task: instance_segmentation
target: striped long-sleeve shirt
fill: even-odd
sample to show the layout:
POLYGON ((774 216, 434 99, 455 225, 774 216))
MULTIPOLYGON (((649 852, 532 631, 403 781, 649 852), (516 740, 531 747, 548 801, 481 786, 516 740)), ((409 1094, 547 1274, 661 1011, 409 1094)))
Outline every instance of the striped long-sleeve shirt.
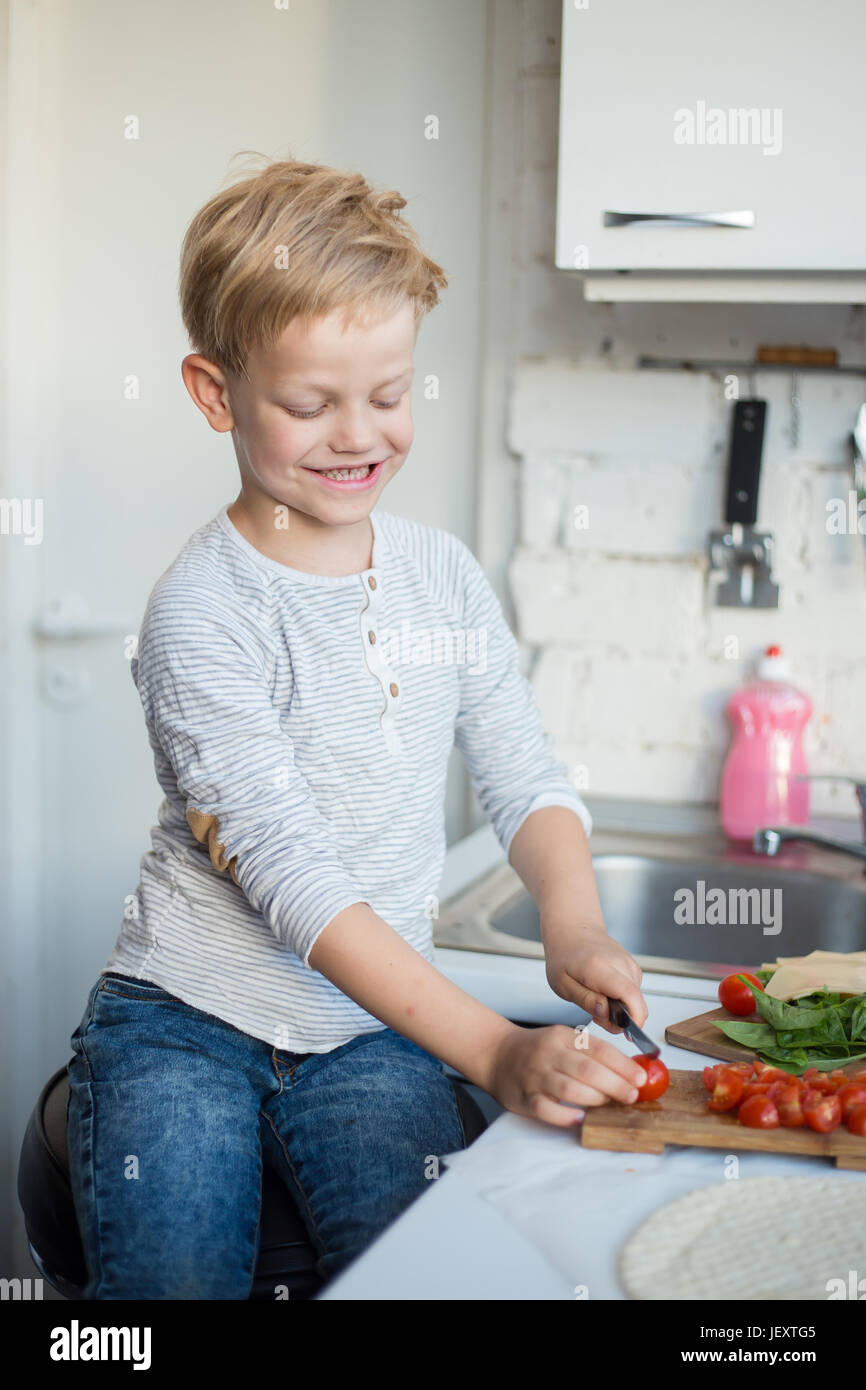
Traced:
POLYGON ((425 958, 433 958, 432 929, 445 852, 444 794, 449 753, 455 741, 504 852, 529 812, 549 804, 573 808, 589 834, 590 816, 553 753, 503 611, 477 560, 461 540, 446 531, 374 508, 372 566, 339 578, 297 571, 260 553, 233 525, 225 508, 193 534, 150 593, 132 666, 164 795, 112 953, 103 968, 150 980, 181 999, 280 1049, 323 1053, 383 1024, 308 964, 317 936, 342 908, 365 902, 425 958))

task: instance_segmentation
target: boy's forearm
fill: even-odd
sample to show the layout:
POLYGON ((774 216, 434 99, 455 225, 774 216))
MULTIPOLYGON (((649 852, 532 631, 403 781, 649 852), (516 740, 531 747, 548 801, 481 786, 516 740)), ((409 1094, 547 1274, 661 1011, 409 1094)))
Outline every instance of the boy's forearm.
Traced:
POLYGON ((539 910, 545 944, 561 925, 568 932, 579 926, 591 926, 606 931, 596 885, 588 837, 577 814, 567 807, 551 806, 533 811, 524 821, 510 842, 509 861, 529 891, 539 910))
POLYGON ((516 1026, 465 992, 434 967, 366 904, 360 902, 340 911, 319 935, 309 955, 309 963, 369 1013, 445 1062, 483 1089, 488 1089, 495 1048, 516 1026))

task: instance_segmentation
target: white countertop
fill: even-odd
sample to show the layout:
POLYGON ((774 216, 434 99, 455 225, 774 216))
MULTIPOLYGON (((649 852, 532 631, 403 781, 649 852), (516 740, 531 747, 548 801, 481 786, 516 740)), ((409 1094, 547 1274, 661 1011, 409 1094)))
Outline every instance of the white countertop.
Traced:
MULTIPOLYGON (((440 1178, 377 1241, 319 1296, 324 1299, 539 1300, 624 1299, 615 1268, 622 1245, 654 1210, 699 1187, 740 1177, 835 1175, 839 1182, 863 1182, 866 1174, 836 1170, 830 1160, 672 1146, 662 1155, 624 1154, 582 1149, 578 1131, 561 1130, 537 1120, 503 1112, 469 1149, 451 1156, 440 1178)), ((552 993, 547 983, 543 959, 440 947, 435 950, 435 965, 457 984, 505 1016, 525 1022, 574 1024, 588 1017, 552 993)), ((668 1068, 701 1069, 710 1059, 665 1044, 665 1027, 717 1005, 716 981, 645 972, 642 988, 650 1010, 645 1029, 658 1044, 668 1068)), ((488 824, 448 850, 440 895, 443 902, 504 862, 504 856, 488 824)), ((630 1054, 636 1049, 621 1036, 596 1031, 630 1054)))
MULTIPOLYGON (((672 1146, 662 1155, 626 1154, 582 1149, 577 1134, 505 1112, 466 1150, 453 1156, 441 1177, 342 1275, 330 1283, 320 1296, 324 1299, 539 1300, 624 1299, 615 1268, 623 1243, 655 1209, 699 1187, 731 1179, 732 1170, 744 1178, 778 1175, 819 1176, 834 1173, 839 1182, 866 1180, 866 1174, 836 1170, 830 1160, 672 1146)), ((709 1059, 665 1044, 664 1031, 668 1025, 716 1004, 712 982, 644 975, 644 992, 651 1011, 645 1029, 658 1044, 668 1068, 700 1069, 709 1059), (675 996, 654 992, 666 986, 695 994, 675 996)), ((494 959, 485 987, 476 991, 482 966, 469 952, 437 951, 437 965, 464 987, 490 1001, 490 984, 512 995, 522 987, 516 967, 537 967, 522 978, 532 995, 542 990, 536 974, 543 962, 494 959)), ((557 1000, 560 1021, 573 1023, 579 1011, 557 1000)), ((635 1048, 622 1037, 596 1030, 615 1045, 632 1054, 635 1048)))

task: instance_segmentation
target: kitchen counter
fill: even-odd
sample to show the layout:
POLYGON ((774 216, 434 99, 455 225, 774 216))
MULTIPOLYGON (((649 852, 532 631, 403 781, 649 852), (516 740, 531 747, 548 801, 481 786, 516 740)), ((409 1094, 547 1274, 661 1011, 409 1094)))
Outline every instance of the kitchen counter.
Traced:
MULTIPOLYGON (((830 1160, 672 1146, 662 1155, 626 1154, 582 1149, 578 1131, 560 1130, 536 1120, 501 1111, 470 1149, 453 1155, 439 1178, 346 1272, 327 1286, 321 1297, 327 1300, 501 1300, 624 1299, 616 1270, 618 1254, 627 1239, 655 1209, 699 1187, 740 1177, 833 1175, 838 1182, 863 1182, 866 1174, 836 1170, 830 1160)), ((491 827, 487 824, 448 850, 440 893, 443 910, 436 929, 435 965, 459 986, 505 1016, 521 1022, 577 1024, 588 1017, 549 990, 540 943, 516 941, 490 929, 485 919, 492 905, 523 888, 505 860, 491 827)), ((634 807, 618 821, 606 807, 603 815, 597 815, 592 840, 593 854, 633 852, 662 858, 719 856, 740 861, 714 827, 713 818, 649 807, 642 825, 634 807), (699 834, 684 833, 692 823, 699 834)), ((665 1044, 665 1027, 718 1005, 715 980, 645 970, 642 988, 650 1010, 645 1029, 661 1047, 661 1056, 670 1069, 701 1069, 710 1059, 665 1044)), ((849 880, 864 886, 863 865, 848 857, 801 846, 787 851, 787 867, 849 880)), ((857 838, 857 826, 831 823, 814 827, 842 838, 857 838)), ((612 1044, 633 1054, 632 1044, 596 1028, 612 1044)))
MULTIPOLYGON (((662 1155, 626 1154, 582 1149, 577 1134, 505 1112, 442 1175, 384 1235, 320 1296, 324 1299, 439 1300, 625 1298, 616 1273, 617 1256, 625 1241, 655 1209, 695 1189, 716 1182, 767 1176, 834 1176, 839 1183, 865 1181, 866 1174, 836 1170, 830 1160, 672 1146, 662 1155)), ((707 980, 675 981, 677 987, 693 986, 693 998, 656 993, 665 983, 663 977, 644 976, 645 995, 651 1011, 645 1029, 661 1047, 661 1056, 670 1069, 699 1069, 711 1060, 664 1043, 665 1027, 716 1003, 706 998, 707 980)), ((459 952, 437 952, 438 968, 459 973, 459 952)), ((595 1029, 615 1045, 633 1054, 632 1043, 595 1029)), ((579 1011, 561 1001, 564 1021, 574 1021, 579 1011)))

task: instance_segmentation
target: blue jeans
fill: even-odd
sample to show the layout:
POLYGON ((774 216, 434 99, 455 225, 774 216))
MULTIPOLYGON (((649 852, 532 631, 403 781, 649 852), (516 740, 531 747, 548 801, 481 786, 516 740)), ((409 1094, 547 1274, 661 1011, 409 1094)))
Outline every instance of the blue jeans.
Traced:
POLYGON ((71 1185, 88 1268, 87 1299, 248 1299, 258 1256, 263 1145, 297 1202, 317 1254, 320 1274, 329 1279, 357 1256, 427 1188, 436 1166, 430 1159, 465 1147, 466 1140, 453 1089, 440 1060, 389 1028, 361 1035, 325 1054, 297 1054, 281 1051, 143 981, 107 973, 94 983, 81 1021, 71 1038, 74 1055, 69 1067, 68 1135, 71 1185))

